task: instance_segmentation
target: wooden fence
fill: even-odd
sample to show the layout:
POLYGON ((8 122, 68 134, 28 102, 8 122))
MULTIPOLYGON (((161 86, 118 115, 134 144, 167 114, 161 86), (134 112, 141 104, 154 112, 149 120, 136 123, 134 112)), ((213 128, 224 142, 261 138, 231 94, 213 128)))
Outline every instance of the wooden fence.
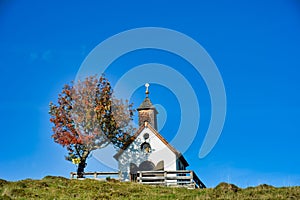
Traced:
MULTIPOLYGON (((93 179, 104 180, 105 180, 109 177, 110 178, 112 178, 120 180, 121 176, 121 172, 86 172, 84 173, 83 174, 83 175, 85 178, 91 176, 92 176, 93 179)), ((70 178, 73 179, 77 179, 78 177, 77 178, 77 173, 75 172, 71 172, 70 174, 70 178)))
POLYGON ((142 184, 157 185, 176 186, 181 186, 191 188, 206 188, 206 187, 203 183, 193 171, 189 170, 178 170, 176 171, 138 171, 137 174, 137 182, 141 183, 142 184))
MULTIPOLYGON (((175 186, 193 188, 206 188, 206 187, 203 183, 194 172, 195 171, 187 170, 178 170, 176 171, 139 171, 137 172, 136 181, 139 183, 143 184, 156 185, 175 186)), ((109 178, 113 178, 119 180, 121 180, 121 172, 87 172, 83 173, 84 178, 88 178, 90 175, 92 179, 102 180, 106 180, 109 176, 109 178)), ((77 179, 78 177, 76 172, 71 172, 70 174, 70 178, 73 179, 77 179)))

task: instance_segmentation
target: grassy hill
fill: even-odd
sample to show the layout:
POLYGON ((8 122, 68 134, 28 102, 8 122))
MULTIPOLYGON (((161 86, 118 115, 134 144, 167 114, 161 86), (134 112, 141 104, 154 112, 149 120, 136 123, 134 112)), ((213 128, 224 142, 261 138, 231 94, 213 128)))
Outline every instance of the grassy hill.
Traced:
POLYGON ((135 183, 127 183, 117 182, 113 180, 110 182, 102 182, 95 180, 88 179, 84 180, 71 180, 61 177, 47 176, 41 180, 34 180, 28 179, 15 182, 10 182, 0 179, 0 199, 117 199, 150 199, 201 199, 300 199, 300 187, 289 187, 277 188, 267 185, 262 185, 255 187, 250 187, 245 189, 241 189, 234 185, 225 183, 220 184, 214 188, 192 190, 184 188, 177 188, 158 186, 148 186, 135 183))

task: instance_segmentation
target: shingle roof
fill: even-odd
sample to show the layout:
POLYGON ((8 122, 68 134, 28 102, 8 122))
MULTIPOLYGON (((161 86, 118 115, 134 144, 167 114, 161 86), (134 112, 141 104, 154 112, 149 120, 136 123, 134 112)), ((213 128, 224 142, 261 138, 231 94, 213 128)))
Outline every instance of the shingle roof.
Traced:
POLYGON ((150 97, 146 97, 137 110, 150 109, 154 109, 155 108, 152 103, 150 99, 148 98, 150 97))

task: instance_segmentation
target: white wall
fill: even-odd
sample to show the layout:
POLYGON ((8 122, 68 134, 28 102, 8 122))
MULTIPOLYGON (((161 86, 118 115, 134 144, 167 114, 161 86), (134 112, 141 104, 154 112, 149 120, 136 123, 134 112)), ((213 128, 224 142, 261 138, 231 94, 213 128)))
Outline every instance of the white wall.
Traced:
POLYGON ((142 162, 147 160, 153 162, 156 166, 159 161, 164 160, 164 170, 176 170, 176 157, 175 153, 170 150, 150 129, 145 128, 138 136, 134 142, 130 144, 128 148, 119 156, 118 160, 119 170, 122 171, 123 180, 129 180, 130 167, 130 163, 135 163, 138 167, 142 162), (141 151, 141 145, 145 140, 143 137, 145 133, 149 133, 149 138, 145 141, 151 145, 151 153, 145 153, 141 151))

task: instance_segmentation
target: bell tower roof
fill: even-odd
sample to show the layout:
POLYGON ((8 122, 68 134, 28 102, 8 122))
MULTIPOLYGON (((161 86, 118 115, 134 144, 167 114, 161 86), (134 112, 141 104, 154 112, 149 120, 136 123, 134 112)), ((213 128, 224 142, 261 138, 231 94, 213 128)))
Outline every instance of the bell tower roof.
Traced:
POLYGON ((147 82, 145 85, 146 89, 146 93, 145 91, 146 96, 144 100, 141 104, 137 109, 137 110, 139 114, 139 126, 143 125, 145 121, 149 122, 156 130, 157 128, 157 116, 156 116, 158 113, 156 109, 153 105, 149 97, 149 92, 148 87, 150 86, 147 82))
POLYGON ((155 109, 155 108, 152 103, 149 97, 147 96, 137 109, 139 111, 140 110, 155 109))
POLYGON ((146 97, 137 110, 139 111, 140 110, 154 109, 156 110, 151 101, 149 97, 149 88, 150 84, 148 83, 145 84, 146 90, 145 92, 146 96, 146 97))

